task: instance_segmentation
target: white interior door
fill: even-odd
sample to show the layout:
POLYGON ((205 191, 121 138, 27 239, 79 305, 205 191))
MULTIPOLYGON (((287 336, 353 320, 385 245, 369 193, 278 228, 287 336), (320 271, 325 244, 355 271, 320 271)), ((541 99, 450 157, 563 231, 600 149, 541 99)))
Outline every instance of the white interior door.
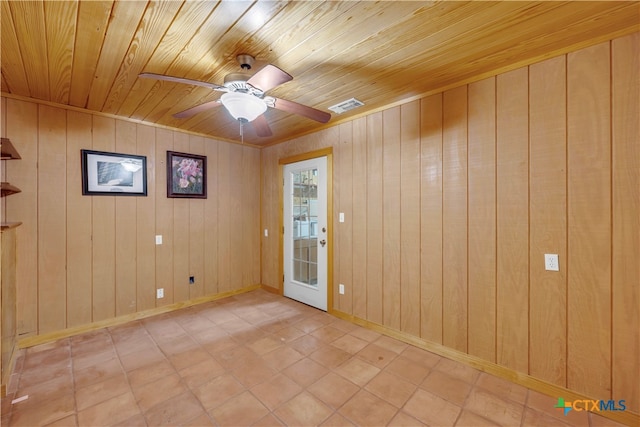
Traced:
POLYGON ((327 235, 327 156, 284 165, 284 195, 283 199, 284 237, 284 295, 301 302, 326 311, 327 307, 328 246, 327 235))

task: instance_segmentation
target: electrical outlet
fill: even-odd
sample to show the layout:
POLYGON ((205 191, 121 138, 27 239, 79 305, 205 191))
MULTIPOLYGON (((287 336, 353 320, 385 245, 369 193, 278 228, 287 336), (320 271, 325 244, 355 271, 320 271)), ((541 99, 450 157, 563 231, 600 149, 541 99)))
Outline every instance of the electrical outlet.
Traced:
POLYGON ((345 221, 345 216, 343 212, 340 212, 339 215, 339 221, 340 223, 344 223, 345 221))
POLYGON ((189 284, 194 284, 195 282, 195 278, 194 276, 190 276, 189 279, 189 284))
POLYGON ((552 271, 559 271, 559 266, 558 255, 556 254, 546 254, 544 255, 545 259, 545 270, 552 271))
POLYGON ((162 235, 156 235, 155 238, 155 244, 158 245, 162 245, 163 240, 162 239, 162 235))
POLYGON ((164 297, 164 290, 163 288, 159 288, 158 290, 157 288, 157 298, 160 299, 164 297))
POLYGON ((345 293, 345 289, 344 284, 339 284, 339 294, 344 295, 345 293))

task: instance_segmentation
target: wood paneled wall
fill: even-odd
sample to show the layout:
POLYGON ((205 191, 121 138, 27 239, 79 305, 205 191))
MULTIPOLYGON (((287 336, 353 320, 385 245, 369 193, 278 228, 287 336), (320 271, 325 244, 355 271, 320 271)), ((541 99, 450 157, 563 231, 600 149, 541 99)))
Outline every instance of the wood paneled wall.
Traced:
POLYGON ((17 277, 18 287, 18 333, 22 337, 59 331, 179 302, 260 284, 260 153, 258 149, 118 119, 10 98, 2 98, 2 136, 10 137, 23 159, 7 163, 3 175, 23 190, 5 201, 3 220, 24 222, 18 231, 17 277), (83 196, 81 189, 80 149, 146 155, 148 170, 148 197, 83 196), (207 155, 208 199, 171 199, 166 197, 166 150, 207 155), (164 299, 156 299, 156 288, 164 288, 164 299), (163 235, 163 245, 155 245, 155 235, 163 235), (195 284, 189 285, 189 276, 195 276, 195 284))
MULTIPOLYGON (((329 146, 334 149, 334 222, 333 297, 336 310, 422 338, 598 399, 625 399, 629 410, 640 413, 640 261, 640 81, 640 34, 631 35, 375 113, 314 134, 262 150, 262 227, 277 231, 279 214, 277 159, 329 146), (559 253, 560 272, 544 270, 544 253, 559 253), (337 283, 346 284, 346 295, 337 294, 337 283), (345 212, 346 223, 337 223, 338 212, 345 212)), ((262 283, 279 289, 283 280, 278 275, 278 234, 262 238, 262 283)))

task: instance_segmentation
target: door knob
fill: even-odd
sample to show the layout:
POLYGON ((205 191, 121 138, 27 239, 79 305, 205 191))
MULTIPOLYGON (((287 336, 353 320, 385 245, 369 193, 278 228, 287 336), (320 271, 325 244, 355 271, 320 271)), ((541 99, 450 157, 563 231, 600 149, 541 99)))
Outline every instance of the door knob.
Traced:
POLYGON ((322 239, 324 240, 322 240, 319 242, 323 248, 326 244, 326 240, 322 239))

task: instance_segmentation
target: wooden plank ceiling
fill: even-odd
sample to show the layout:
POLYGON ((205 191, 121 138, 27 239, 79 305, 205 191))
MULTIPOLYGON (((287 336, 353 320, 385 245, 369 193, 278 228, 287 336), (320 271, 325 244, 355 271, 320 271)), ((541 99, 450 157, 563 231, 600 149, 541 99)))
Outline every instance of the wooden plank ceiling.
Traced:
POLYGON ((199 86, 139 78, 141 72, 157 73, 222 84, 226 74, 241 71, 235 56, 245 53, 255 56, 258 62, 250 72, 270 63, 290 73, 295 79, 268 91, 269 95, 294 101, 322 110, 354 96, 366 106, 331 118, 328 124, 320 124, 304 117, 269 108, 265 114, 274 136, 259 139, 250 125, 244 126, 244 142, 259 145, 276 143, 335 124, 343 120, 415 97, 449 88, 639 30, 640 2, 554 2, 291 1, 1 1, 1 90, 6 94, 73 106, 167 126, 231 141, 240 141, 239 125, 224 108, 214 108, 185 119, 175 119, 172 114, 220 97, 221 93, 199 86))

